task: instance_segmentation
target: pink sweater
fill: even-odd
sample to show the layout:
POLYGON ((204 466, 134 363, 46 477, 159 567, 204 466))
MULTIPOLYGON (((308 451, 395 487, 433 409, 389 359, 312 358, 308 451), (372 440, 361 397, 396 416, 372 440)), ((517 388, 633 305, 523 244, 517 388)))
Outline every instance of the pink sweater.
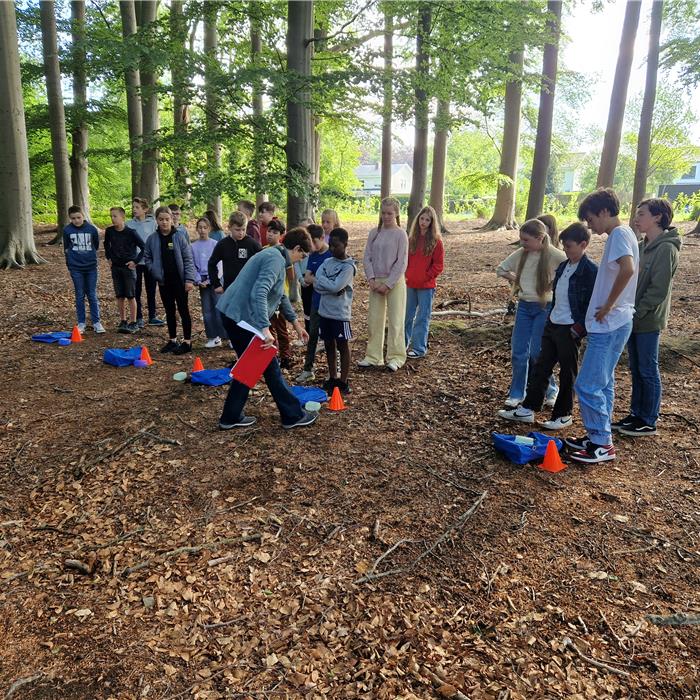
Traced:
POLYGON ((368 280, 379 278, 387 278, 385 283, 387 287, 393 288, 406 271, 408 260, 408 238, 406 233, 403 229, 395 228, 382 229, 374 228, 369 232, 363 260, 365 274, 368 280))

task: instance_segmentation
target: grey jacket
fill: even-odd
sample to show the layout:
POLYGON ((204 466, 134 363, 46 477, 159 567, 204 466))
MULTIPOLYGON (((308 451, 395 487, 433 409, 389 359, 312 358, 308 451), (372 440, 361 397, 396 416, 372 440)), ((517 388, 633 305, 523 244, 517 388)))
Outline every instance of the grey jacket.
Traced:
POLYGON ((324 261, 318 269, 315 276, 314 289, 320 296, 319 313, 320 317, 343 321, 350 321, 353 295, 353 283, 357 270, 355 262, 350 258, 341 259, 330 257, 324 261))
MULTIPOLYGON (((190 282, 194 284, 196 277, 191 245, 188 237, 176 229, 172 235, 176 265, 183 283, 190 282)), ((158 283, 164 283, 164 272, 162 263, 160 233, 157 231, 149 236, 145 244, 143 260, 151 274, 158 283)))

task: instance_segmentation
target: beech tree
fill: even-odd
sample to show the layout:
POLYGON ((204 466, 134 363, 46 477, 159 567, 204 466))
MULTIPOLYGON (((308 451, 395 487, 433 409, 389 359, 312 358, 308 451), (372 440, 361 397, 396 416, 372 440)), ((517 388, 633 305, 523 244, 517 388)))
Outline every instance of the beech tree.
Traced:
POLYGON ((172 46, 171 55, 171 68, 173 107, 173 134, 175 138, 175 145, 173 151, 173 165, 174 187, 176 196, 187 198, 187 137, 189 118, 189 101, 187 97, 189 89, 186 65, 187 22, 183 13, 184 0, 171 0, 169 20, 172 46))
POLYGON ((88 127, 86 119, 87 103, 86 55, 85 42, 85 0, 71 0, 71 15, 72 49, 71 47, 73 104, 72 115, 72 147, 70 159, 70 165, 73 203, 82 207, 85 214, 89 218, 90 200, 88 178, 88 162, 86 156, 88 145, 88 127))
MULTIPOLYGON (((218 70, 217 52, 218 36, 216 23, 217 19, 218 8, 216 3, 210 2, 205 5, 204 28, 205 78, 205 109, 206 125, 210 140, 207 153, 207 174, 210 181, 217 182, 221 165, 221 146, 218 141, 219 117, 219 101, 217 93, 216 77, 218 70)), ((217 193, 209 196, 208 207, 216 212, 217 218, 221 219, 222 202, 221 198, 220 187, 216 187, 217 193)))
POLYGON ((252 81, 253 142, 253 151, 252 156, 255 180, 254 189, 256 206, 267 200, 265 189, 262 184, 264 172, 263 143, 261 137, 263 130, 263 99, 262 82, 257 72, 260 68, 260 58, 262 51, 262 41, 258 3, 250 3, 249 24, 250 22, 251 68, 254 73, 252 81))
MULTIPOLYGON (((159 108, 156 66, 145 49, 141 54, 140 76, 142 118, 143 131, 142 136, 143 147, 142 152, 140 186, 140 196, 145 197, 151 205, 155 205, 160 197, 159 168, 159 151, 157 143, 157 132, 159 128, 159 108)), ((158 4, 158 0, 140 0, 140 16, 137 16, 142 33, 141 40, 148 34, 156 20, 158 4)))
POLYGON ((392 165, 392 130, 393 96, 393 16, 390 9, 386 8, 384 14, 384 43, 383 58, 384 62, 383 77, 383 97, 381 151, 381 169, 380 194, 381 200, 391 195, 392 165))

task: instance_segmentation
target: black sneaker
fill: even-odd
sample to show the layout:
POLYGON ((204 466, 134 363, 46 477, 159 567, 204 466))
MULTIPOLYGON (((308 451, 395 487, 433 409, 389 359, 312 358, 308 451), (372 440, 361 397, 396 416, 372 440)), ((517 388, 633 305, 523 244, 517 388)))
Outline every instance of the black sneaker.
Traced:
POLYGON ((318 416, 318 412, 310 412, 304 411, 302 417, 294 423, 287 425, 282 424, 284 429, 290 429, 307 426, 313 424, 317 420, 318 416))
POLYGON ((174 355, 183 355, 188 353, 192 351, 192 346, 191 342, 183 342, 178 345, 178 346, 173 352, 174 355))
POLYGON ((257 418, 251 416, 247 416, 243 415, 239 420, 234 423, 225 423, 219 422, 218 426, 220 430, 229 430, 235 428, 243 428, 250 427, 257 422, 257 418))
POLYGON ((328 395, 332 394, 334 387, 339 386, 337 378, 330 378, 323 382, 322 388, 328 395))
POLYGON ((592 443, 588 437, 578 438, 570 438, 566 437, 568 438, 564 438, 564 442, 567 447, 572 450, 578 451, 587 449, 592 443))
POLYGON ((620 431, 621 428, 632 424, 637 420, 636 417, 631 414, 622 419, 611 424, 611 431, 620 431))
POLYGON ((291 358, 282 358, 279 362, 281 369, 287 370, 291 370, 293 365, 292 360, 291 358))
POLYGON ((640 418, 634 418, 633 422, 623 424, 618 430, 621 434, 632 437, 647 436, 651 436, 656 435, 657 432, 656 427, 645 423, 640 418))
POLYGON ((337 380, 337 384, 336 385, 339 389, 341 394, 346 395, 350 394, 351 393, 351 389, 349 385, 349 382, 344 382, 341 380, 337 380))
POLYGON ((175 353, 179 346, 177 342, 171 340, 164 346, 160 350, 161 353, 175 353))
POLYGON ((138 333, 140 329, 137 323, 138 322, 132 322, 127 325, 127 330, 126 332, 133 334, 138 333))
POLYGON ((165 322, 161 319, 156 317, 149 319, 148 324, 150 326, 164 326, 165 322))
POLYGON ((121 320, 117 328, 117 332, 122 333, 127 333, 129 332, 128 327, 129 325, 126 320, 121 320))

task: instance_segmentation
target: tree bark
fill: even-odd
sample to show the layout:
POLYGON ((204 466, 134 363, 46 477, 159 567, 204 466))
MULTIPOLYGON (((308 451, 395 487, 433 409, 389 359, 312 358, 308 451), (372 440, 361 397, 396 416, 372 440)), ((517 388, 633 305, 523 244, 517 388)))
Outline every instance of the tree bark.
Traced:
POLYGON ((441 98, 438 103, 434 126, 435 130, 430 195, 430 205, 435 209, 441 229, 445 232, 444 219, 444 192, 446 165, 447 144, 450 125, 450 100, 441 98))
POLYGON ((515 68, 516 75, 506 84, 503 138, 499 174, 506 177, 510 182, 499 181, 494 212, 488 223, 484 226, 484 230, 494 230, 502 228, 511 229, 518 228, 515 219, 515 204, 516 182, 520 129, 520 123, 522 88, 521 76, 523 67, 524 54, 521 50, 511 53, 511 61, 515 68))
POLYGON ((313 23, 314 5, 312 0, 288 0, 287 66, 289 85, 289 93, 287 97, 287 209, 288 227, 294 227, 302 220, 311 216, 312 210, 310 195, 313 169, 313 128, 311 111, 309 107, 310 96, 309 85, 311 77, 311 59, 313 48, 313 23))
POLYGON ((414 131, 413 172, 411 191, 408 204, 408 217, 407 226, 410 227, 412 220, 424 205, 426 188, 428 151, 429 105, 428 93, 426 87, 429 69, 429 59, 427 46, 432 16, 432 8, 430 4, 424 2, 419 5, 418 14, 418 28, 416 42, 416 63, 414 115, 415 124, 414 131))
POLYGON ((73 107, 74 113, 72 135, 72 151, 70 159, 70 163, 73 203, 82 207, 84 213, 89 219, 90 201, 88 175, 88 162, 85 154, 88 148, 87 98, 86 56, 85 43, 85 0, 71 0, 71 15, 73 74, 73 107))
POLYGON ((37 253, 33 236, 32 211, 32 200, 28 151, 22 88, 20 74, 19 45, 14 2, 0 2, 0 212, 0 269, 22 267, 27 264, 44 262, 37 253))
MULTIPOLYGON (((151 205, 156 205, 160 199, 159 182, 159 150, 157 146, 157 132, 159 128, 159 108, 157 78, 155 68, 148 56, 142 53, 140 67, 141 97, 142 110, 143 142, 141 169, 140 190, 141 196, 146 198, 151 205)), ((145 29, 155 22, 157 15, 158 0, 140 0, 140 29, 145 29)))
POLYGON ((539 109, 534 153, 526 215, 526 219, 534 218, 542 213, 547 177, 550 161, 553 117, 558 61, 558 54, 561 26, 562 0, 549 0, 547 7, 549 16, 548 23, 548 30, 553 40, 545 45, 543 55, 542 81, 539 102, 539 109))
MULTIPOLYGON (((125 83, 127 103, 127 112, 130 148, 131 178, 131 197, 140 196, 141 168, 141 145, 143 130, 142 111, 140 89, 140 73, 137 66, 125 68, 125 83)), ((125 41, 137 33, 137 24, 134 0, 119 0, 122 23, 122 36, 125 41)))
POLYGON ((625 13, 614 80, 611 97, 607 124, 597 181, 597 187, 609 187, 613 185, 621 138, 627 94, 633 58, 634 46, 639 20, 641 5, 641 0, 628 0, 625 13))
POLYGON ((645 89, 640 119, 635 169, 630 222, 634 221, 636 206, 645 196, 650 154, 650 148, 653 114, 656 96, 660 40, 663 15, 663 0, 656 0, 652 5, 645 89))
POLYGON ((175 194, 184 200, 188 198, 187 167, 187 136, 189 120, 189 102, 186 96, 188 91, 187 74, 185 67, 186 45, 188 36, 187 23, 183 14, 184 0, 171 0, 170 11, 170 33, 173 50, 173 55, 171 63, 171 72, 173 88, 173 107, 174 133, 176 140, 173 156, 173 169, 175 194))
POLYGON ((380 192, 381 200, 391 195, 392 168, 392 126, 393 104, 393 32, 394 18, 388 8, 384 15, 384 51, 383 100, 382 123, 381 160, 381 177, 380 192))
POLYGON ((208 208, 216 212, 217 218, 221 220, 222 203, 219 180, 221 167, 221 144, 217 141, 220 121, 219 116, 219 101, 215 84, 217 72, 219 71, 217 56, 218 40, 217 25, 218 7, 216 3, 207 3, 205 7, 204 24, 205 80, 205 113, 207 129, 210 141, 207 151, 207 178, 209 186, 214 188, 208 199, 208 208))
POLYGON ((53 165, 55 179, 58 233, 56 242, 60 241, 64 225, 68 219, 67 211, 72 203, 71 179, 68 155, 66 124, 61 85, 61 72, 59 63, 55 14, 55 6, 53 0, 43 0, 40 4, 41 29, 43 58, 46 81, 53 165))
MULTIPOLYGON (((255 201, 258 206, 268 199, 264 182, 265 165, 264 160, 264 143, 260 136, 262 129, 264 115, 262 82, 256 74, 252 81, 252 107, 254 124, 253 145, 253 156, 255 187, 255 201)), ((257 14, 258 8, 255 3, 251 3, 250 26, 251 50, 251 66, 254 71, 260 69, 260 59, 262 51, 262 45, 260 19, 257 14)))

